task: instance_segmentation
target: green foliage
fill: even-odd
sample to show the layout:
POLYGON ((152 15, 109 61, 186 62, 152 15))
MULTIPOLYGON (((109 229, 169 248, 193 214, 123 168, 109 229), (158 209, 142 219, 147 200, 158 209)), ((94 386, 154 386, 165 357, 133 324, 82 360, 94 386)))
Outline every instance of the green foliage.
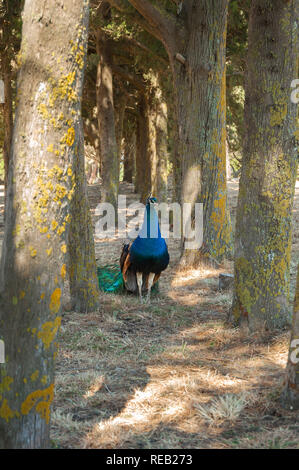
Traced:
POLYGON ((133 33, 136 32, 137 28, 133 26, 129 27, 127 21, 118 15, 115 15, 111 21, 103 28, 106 33, 110 35, 109 36, 115 40, 119 40, 123 38, 124 37, 131 37, 135 34, 133 33))
POLYGON ((227 39, 227 58, 234 71, 244 71, 245 67, 245 59, 247 48, 247 38, 248 20, 250 4, 250 0, 231 0, 229 4, 227 39))

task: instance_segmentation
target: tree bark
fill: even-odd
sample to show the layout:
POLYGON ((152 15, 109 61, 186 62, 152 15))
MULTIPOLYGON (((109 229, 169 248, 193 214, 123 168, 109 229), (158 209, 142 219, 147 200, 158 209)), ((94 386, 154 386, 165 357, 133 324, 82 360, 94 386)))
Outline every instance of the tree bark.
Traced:
POLYGON ((297 71, 298 45, 298 35, 294 33, 299 12, 298 0, 289 1, 279 0, 253 0, 250 13, 245 112, 246 134, 243 160, 240 183, 236 225, 235 266, 235 281, 232 311, 235 322, 248 327, 252 331, 260 331, 265 328, 272 330, 290 323, 289 296, 289 271, 291 247, 291 219, 297 164, 297 151, 295 138, 297 130, 297 107, 290 100, 290 84, 297 71))
POLYGON ((68 237, 70 217, 70 204, 75 192, 76 150, 80 142, 81 117, 80 108, 87 29, 88 2, 68 0, 41 0, 37 2, 26 0, 23 15, 23 26, 18 83, 18 104, 16 109, 8 180, 7 213, 0 269, 0 337, 5 343, 5 364, 0 364, 0 448, 49 448, 49 428, 51 407, 54 391, 54 361, 57 346, 56 339, 61 321, 61 301, 66 270, 68 237))
POLYGON ((83 124, 80 130, 78 126, 78 145, 74 172, 75 178, 75 190, 74 195, 70 203, 70 211, 71 215, 68 245, 68 268, 72 309, 83 313, 97 310, 99 297, 98 282, 96 271, 95 251, 93 229, 87 192, 84 152, 84 141, 83 124))
POLYGON ((141 198, 141 202, 145 203, 150 194, 157 197, 157 175, 158 159, 156 143, 156 109, 155 96, 154 91, 146 93, 146 114, 148 134, 147 147, 147 152, 145 158, 146 169, 145 174, 146 180, 149 176, 149 184, 143 184, 143 189, 141 198))
POLYGON ((103 32, 98 29, 97 36, 97 53, 99 57, 97 72, 97 82, 96 86, 97 92, 97 106, 100 142, 100 149, 102 164, 102 175, 101 202, 108 202, 112 204, 116 207, 117 201, 119 181, 119 177, 118 150, 116 138, 114 109, 113 92, 113 77, 110 62, 109 42, 107 41, 103 32))
POLYGON ((173 92, 167 96, 168 122, 167 121, 168 129, 168 137, 169 159, 171 163, 172 167, 171 175, 172 179, 172 202, 180 202, 181 198, 182 184, 182 164, 180 155, 179 155, 177 143, 178 139, 178 127, 177 116, 173 99, 174 89, 173 92))
POLYGON ((138 105, 137 133, 136 138, 136 169, 135 188, 135 192, 141 194, 142 199, 142 193, 147 194, 151 191, 151 186, 150 171, 148 161, 148 144, 149 134, 147 112, 147 102, 146 98, 144 94, 140 94, 140 99, 138 105))
POLYGON ((145 203, 150 194, 152 194, 155 182, 157 161, 156 150, 156 135, 155 120, 156 114, 151 93, 146 92, 142 99, 143 102, 141 106, 144 119, 140 118, 142 122, 143 137, 144 141, 141 144, 142 151, 141 156, 141 193, 140 202, 145 203))
POLYGON ((4 207, 5 212, 5 204, 7 192, 8 172, 13 126, 13 108, 12 85, 12 74, 11 61, 13 54, 11 43, 12 41, 12 23, 13 11, 17 6, 11 2, 8 2, 3 9, 2 23, 1 50, 1 55, 0 59, 2 76, 4 84, 4 100, 3 109, 4 131, 3 151, 4 169, 4 190, 5 194, 4 207))
POLYGON ((156 133, 156 152, 157 156, 156 177, 156 185, 153 189, 153 193, 156 194, 157 198, 159 202, 167 202, 167 190, 168 170, 167 166, 168 162, 168 151, 167 144, 168 146, 167 109, 167 105, 160 87, 157 87, 155 94, 156 108, 156 117, 155 121, 156 133))
POLYGON ((141 97, 138 110, 137 137, 136 171, 135 186, 136 192, 140 192, 141 196, 141 202, 145 202, 148 196, 151 194, 156 197, 161 202, 166 200, 167 195, 167 107, 162 97, 161 90, 157 87, 153 86, 151 90, 147 90, 141 97))
POLYGON ((124 181, 131 183, 133 182, 133 177, 135 174, 135 164, 136 142, 136 136, 135 123, 130 119, 126 116, 124 120, 124 181))
POLYGON ((116 124, 115 122, 116 137, 118 152, 118 173, 120 176, 120 166, 122 150, 123 129, 124 123, 124 118, 126 106, 126 96, 123 92, 119 95, 117 99, 117 103, 115 106, 116 124))
POLYGON ((4 87, 4 103, 3 107, 4 129, 3 160, 4 158, 4 182, 5 198, 6 200, 8 177, 9 159, 10 155, 11 143, 13 127, 13 106, 12 101, 11 68, 10 59, 5 53, 1 60, 2 64, 4 87))
POLYGON ((182 265, 195 265, 208 263, 215 261, 221 261, 223 257, 231 254, 231 227, 229 213, 227 205, 226 168, 226 136, 225 59, 227 12, 227 0, 209 1, 204 0, 193 4, 190 11, 191 19, 190 32, 184 55, 187 61, 185 65, 172 61, 174 73, 175 90, 177 94, 177 115, 179 138, 178 152, 182 160, 182 185, 181 202, 194 204, 199 202, 203 203, 203 246, 196 250, 188 250, 183 248, 182 265))
POLYGON ((95 121, 87 119, 83 119, 83 125, 85 137, 90 144, 94 147, 95 153, 95 158, 98 163, 100 171, 100 175, 101 173, 101 160, 100 146, 99 135, 98 124, 97 120, 95 121))

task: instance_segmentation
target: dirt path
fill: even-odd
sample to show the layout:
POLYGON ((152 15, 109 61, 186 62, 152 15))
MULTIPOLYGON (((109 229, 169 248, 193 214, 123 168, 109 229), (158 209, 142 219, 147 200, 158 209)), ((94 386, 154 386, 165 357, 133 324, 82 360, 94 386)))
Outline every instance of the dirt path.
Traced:
MULTIPOLYGON (((226 317, 231 301, 231 292, 218 292, 218 277, 220 272, 231 268, 229 262, 222 270, 198 271, 194 270, 178 275, 175 270, 179 254, 177 242, 169 240, 170 266, 161 277, 159 295, 153 299, 150 305, 141 305, 137 298, 124 295, 102 294, 100 310, 89 314, 64 313, 59 342, 59 351, 56 368, 56 389, 52 420, 51 437, 53 447, 124 448, 257 448, 298 448, 299 435, 298 414, 281 409, 278 398, 287 357, 289 332, 285 331, 265 338, 243 337, 240 331, 226 324, 226 317)), ((120 239, 102 240, 96 239, 96 254, 100 265, 118 261, 122 243, 120 239)), ((292 287, 295 280, 295 266, 299 251, 299 184, 297 183, 295 204, 292 267, 292 287)), ((229 202, 233 219, 235 215, 238 185, 235 180, 229 183, 229 202)), ((88 187, 93 217, 98 199, 99 185, 88 187)), ((121 184, 121 194, 127 194, 129 203, 137 199, 130 184, 121 184)))

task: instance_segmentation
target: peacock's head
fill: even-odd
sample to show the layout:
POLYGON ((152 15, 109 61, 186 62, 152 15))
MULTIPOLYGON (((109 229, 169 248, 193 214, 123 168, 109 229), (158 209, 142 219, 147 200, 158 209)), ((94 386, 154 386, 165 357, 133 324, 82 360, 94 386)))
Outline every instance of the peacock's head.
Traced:
POLYGON ((146 206, 149 205, 156 203, 157 203, 157 199, 154 197, 151 196, 151 195, 147 198, 146 202, 146 206))

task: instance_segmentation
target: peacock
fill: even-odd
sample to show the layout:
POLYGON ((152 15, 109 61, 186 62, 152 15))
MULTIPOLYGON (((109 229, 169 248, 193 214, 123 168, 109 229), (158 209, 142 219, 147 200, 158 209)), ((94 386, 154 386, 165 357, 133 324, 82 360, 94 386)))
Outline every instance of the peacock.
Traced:
POLYGON ((127 291, 135 293, 139 292, 140 300, 143 301, 142 293, 147 292, 147 296, 146 300, 150 301, 151 290, 153 285, 157 282, 162 271, 166 269, 169 263, 169 255, 167 245, 164 239, 161 235, 158 218, 154 205, 157 201, 155 197, 151 196, 147 198, 143 224, 137 238, 133 241, 124 245, 122 251, 120 259, 120 265, 125 287, 127 291))

